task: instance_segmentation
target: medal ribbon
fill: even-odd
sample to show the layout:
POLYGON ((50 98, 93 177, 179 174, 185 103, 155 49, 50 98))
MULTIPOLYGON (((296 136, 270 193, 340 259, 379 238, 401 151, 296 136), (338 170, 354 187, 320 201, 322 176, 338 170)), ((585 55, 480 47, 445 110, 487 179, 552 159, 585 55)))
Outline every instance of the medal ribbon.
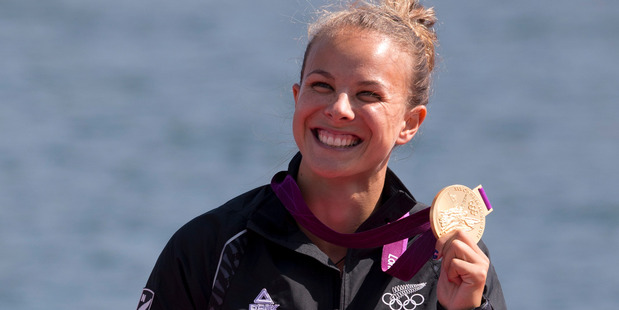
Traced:
POLYGON ((488 211, 491 211, 492 209, 492 207, 486 194, 485 191, 481 185, 480 185, 478 189, 479 192, 486 207, 488 211))
MULTIPOLYGON (((383 262, 383 271, 404 281, 410 280, 433 255, 436 241, 429 222, 429 215, 430 207, 409 216, 405 216, 398 220, 376 228, 365 231, 349 234, 338 233, 321 222, 311 211, 304 201, 300 190, 293 177, 283 172, 275 175, 272 180, 271 186, 276 195, 296 221, 300 225, 318 237, 328 242, 347 248, 372 248, 386 245, 383 250, 395 249, 393 257, 396 261, 389 267, 383 262), (399 255, 407 243, 407 238, 412 238, 420 235, 400 257, 399 255)), ((399 199, 395 202, 406 203, 408 199, 399 199)), ((388 255, 383 254, 383 259, 388 255)))

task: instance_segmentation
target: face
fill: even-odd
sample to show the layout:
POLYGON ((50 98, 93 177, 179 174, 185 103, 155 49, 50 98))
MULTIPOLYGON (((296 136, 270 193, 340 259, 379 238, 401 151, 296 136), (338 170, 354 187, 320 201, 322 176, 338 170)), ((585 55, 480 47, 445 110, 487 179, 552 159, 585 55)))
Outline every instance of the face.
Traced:
POLYGON ((412 62, 410 56, 400 51, 399 47, 385 36, 372 32, 354 31, 340 33, 332 38, 322 37, 314 42, 307 56, 301 83, 293 86, 295 109, 293 120, 293 135, 302 155, 301 171, 328 178, 345 177, 370 177, 386 169, 388 160, 394 146, 406 143, 412 139, 425 116, 425 106, 411 108, 407 103, 412 62))

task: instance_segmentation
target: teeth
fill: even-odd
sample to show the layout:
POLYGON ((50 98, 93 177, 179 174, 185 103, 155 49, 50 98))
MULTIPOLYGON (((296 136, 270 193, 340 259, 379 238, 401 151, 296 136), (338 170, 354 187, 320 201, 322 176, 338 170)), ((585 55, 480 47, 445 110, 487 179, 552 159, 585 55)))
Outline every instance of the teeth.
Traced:
POLYGON ((321 142, 329 146, 336 147, 349 147, 358 144, 359 139, 351 135, 335 135, 321 130, 318 134, 318 137, 321 142))

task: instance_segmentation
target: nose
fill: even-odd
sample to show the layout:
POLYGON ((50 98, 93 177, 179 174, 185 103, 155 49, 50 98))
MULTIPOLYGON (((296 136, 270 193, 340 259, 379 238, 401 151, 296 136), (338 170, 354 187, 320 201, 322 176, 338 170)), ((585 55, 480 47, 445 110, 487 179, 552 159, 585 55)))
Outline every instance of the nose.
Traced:
POLYGON ((346 121, 353 120, 355 116, 348 96, 346 93, 340 93, 334 102, 329 105, 325 108, 325 115, 330 118, 337 121, 346 121))

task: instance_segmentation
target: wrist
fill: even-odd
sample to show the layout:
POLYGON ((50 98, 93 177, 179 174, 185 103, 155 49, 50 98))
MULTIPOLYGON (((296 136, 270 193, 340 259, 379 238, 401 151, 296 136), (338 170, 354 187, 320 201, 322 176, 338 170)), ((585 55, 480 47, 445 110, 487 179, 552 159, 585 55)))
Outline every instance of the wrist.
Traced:
MULTIPOLYGON (((490 310, 493 308, 489 307, 489 303, 487 299, 483 296, 482 297, 481 302, 479 307, 474 307, 469 309, 472 310, 490 310)), ((451 310, 441 305, 437 300, 437 310, 451 310)))

